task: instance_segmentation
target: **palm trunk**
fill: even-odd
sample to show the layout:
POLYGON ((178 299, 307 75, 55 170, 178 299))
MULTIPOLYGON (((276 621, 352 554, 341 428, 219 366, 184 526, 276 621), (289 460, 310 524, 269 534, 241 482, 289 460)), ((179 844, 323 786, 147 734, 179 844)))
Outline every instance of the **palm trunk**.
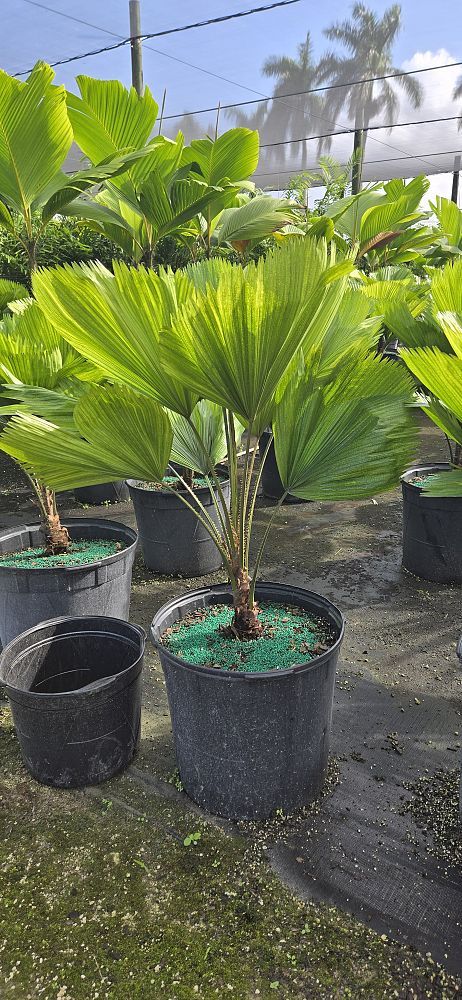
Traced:
POLYGON ((233 564, 233 575, 235 587, 233 606, 235 611, 232 623, 226 631, 229 636, 233 636, 240 641, 243 641, 260 638, 263 632, 263 627, 259 619, 259 608, 257 603, 251 599, 251 580, 247 570, 243 568, 240 554, 236 554, 233 564))
POLYGON ((31 276, 37 268, 37 244, 35 240, 31 239, 27 244, 28 259, 29 267, 29 271, 31 276))
POLYGON ((356 128, 354 134, 353 160, 352 171, 352 194, 354 195, 359 193, 361 188, 363 164, 365 141, 367 133, 363 128, 356 128))
POLYGON ((70 540, 67 528, 61 524, 59 515, 56 505, 56 498, 54 492, 41 484, 36 484, 36 488, 42 515, 42 529, 45 539, 45 555, 56 555, 64 553, 68 551, 70 540))

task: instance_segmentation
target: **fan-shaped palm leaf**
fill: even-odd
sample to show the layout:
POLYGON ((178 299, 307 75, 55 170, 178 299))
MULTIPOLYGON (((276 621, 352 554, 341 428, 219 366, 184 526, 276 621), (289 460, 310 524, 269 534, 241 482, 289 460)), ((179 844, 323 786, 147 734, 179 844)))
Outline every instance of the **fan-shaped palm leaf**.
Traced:
POLYGON ((406 410, 406 404, 411 397, 410 379, 402 372, 397 373, 394 367, 371 357, 366 361, 357 358, 354 364, 340 365, 332 381, 322 385, 309 368, 290 383, 277 407, 273 422, 277 464, 284 487, 289 492, 304 499, 339 500, 366 497, 395 485, 399 474, 411 458, 415 435, 406 410))
POLYGON ((85 357, 104 370, 107 377, 142 391, 162 401, 169 408, 189 417, 198 397, 187 390, 178 378, 167 376, 161 363, 159 344, 160 331, 168 325, 171 313, 176 307, 175 284, 164 280, 153 271, 131 269, 124 265, 115 263, 113 274, 98 264, 68 266, 39 272, 34 278, 34 290, 38 303, 49 320, 69 343, 85 357))
POLYGON ((38 194, 55 178, 71 146, 72 132, 66 109, 66 97, 64 87, 53 85, 54 71, 43 62, 38 62, 26 82, 21 82, 0 71, 0 190, 2 197, 10 207, 28 218, 31 206, 38 194))
POLYGON ((75 429, 71 430, 67 427, 25 414, 16 415, 11 419, 0 437, 0 448, 15 459, 38 480, 57 490, 97 484, 126 477, 162 481, 171 449, 172 433, 168 417, 157 401, 143 396, 124 386, 106 387, 95 387, 79 399, 74 410, 75 429), (117 435, 113 430, 118 426, 123 426, 123 434, 117 435))
POLYGON ((352 269, 350 260, 332 266, 325 246, 321 242, 294 240, 264 260, 243 270, 229 265, 225 267, 216 288, 209 287, 205 293, 196 292, 196 299, 172 317, 171 328, 161 338, 162 357, 166 370, 174 377, 181 377, 191 390, 231 410, 258 435, 268 421, 275 391, 298 349, 309 342, 314 346, 320 343, 339 306, 344 289, 345 275, 352 269))

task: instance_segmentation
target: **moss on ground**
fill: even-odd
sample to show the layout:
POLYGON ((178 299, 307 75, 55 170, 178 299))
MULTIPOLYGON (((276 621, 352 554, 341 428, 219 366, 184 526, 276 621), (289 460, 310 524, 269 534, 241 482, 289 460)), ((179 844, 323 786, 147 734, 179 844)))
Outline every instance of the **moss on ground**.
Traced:
POLYGON ((0 749, 5 771, 1 785, 1 868, 3 884, 0 919, 0 995, 7 1000, 156 1000, 201 1000, 229 996, 237 1000, 281 998, 288 1000, 326 1000, 330 998, 435 998, 453 1000, 459 985, 431 961, 385 939, 335 909, 299 902, 279 883, 249 837, 230 836, 175 801, 145 792, 126 775, 90 792, 59 792, 38 785, 24 772, 8 712, 3 712, 0 749), (200 838, 186 847, 185 839, 200 832, 200 838))

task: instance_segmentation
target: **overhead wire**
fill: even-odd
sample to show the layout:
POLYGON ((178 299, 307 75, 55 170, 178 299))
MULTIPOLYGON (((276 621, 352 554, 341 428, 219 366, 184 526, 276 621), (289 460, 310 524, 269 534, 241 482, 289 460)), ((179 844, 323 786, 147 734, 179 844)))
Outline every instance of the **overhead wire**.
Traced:
MULTIPOLYGON (((260 96, 257 100, 218 106, 191 112, 185 112, 181 115, 163 115, 163 121, 168 120, 271 101, 282 100, 284 105, 294 111, 294 105, 287 104, 285 97, 302 96, 372 82, 404 77, 421 73, 462 65, 462 61, 443 64, 438 66, 387 74, 339 84, 325 85, 283 95, 270 96, 209 71, 146 45, 148 49, 230 83, 260 96)), ((158 37, 228 20, 271 9, 290 5, 300 0, 279 0, 274 3, 260 7, 178 27, 155 33, 146 33, 139 36, 144 41, 149 38, 158 37)), ((25 2, 121 39, 118 43, 85 54, 80 57, 76 56, 50 64, 54 66, 101 52, 113 50, 127 44, 131 39, 125 39, 113 32, 80 18, 66 14, 36 0, 25 0, 25 2)), ((266 148, 331 137, 337 135, 354 133, 355 129, 329 119, 324 116, 311 113, 310 117, 334 126, 338 131, 307 136, 297 139, 281 140, 270 143, 261 144, 261 148, 266 148)), ((371 134, 371 140, 408 157, 408 152, 371 134)), ((369 126, 368 132, 381 129, 390 129, 408 124, 424 124, 429 122, 411 122, 380 126, 369 126)), ((442 121, 457 120, 458 115, 444 119, 434 119, 433 121, 442 121)), ((424 160, 417 154, 413 154, 412 158, 424 160)), ((307 113, 302 110, 303 117, 308 117, 307 113)), ((22 73, 14 76, 26 75, 22 73)))
MULTIPOLYGON (((186 24, 172 28, 162 30, 157 32, 143 33, 138 36, 130 36, 110 45, 91 50, 87 52, 67 57, 49 64, 52 68, 120 48, 136 40, 144 41, 148 39, 168 36, 190 30, 230 21, 258 13, 269 11, 277 8, 286 7, 301 2, 301 0, 276 0, 272 3, 250 9, 186 24)), ((30 69, 13 74, 14 77, 26 76, 33 70, 30 69)))
MULTIPOLYGON (((283 145, 286 145, 325 138, 335 138, 335 137, 354 133, 354 127, 350 127, 336 132, 331 132, 315 135, 311 135, 299 138, 288 139, 265 143, 260 143, 260 148, 266 148, 283 145)), ((391 124, 369 125, 367 131, 380 130, 392 130, 396 128, 453 121, 459 120, 460 115, 450 116, 401 122, 391 124)))
MULTIPOLYGON (((143 43, 143 48, 163 57, 180 64, 249 92, 259 94, 260 92, 238 82, 213 71, 167 52, 158 49, 148 44, 143 43)), ((124 37, 116 32, 83 19, 56 9, 36 0, 22 0, 24 2, 64 18, 86 26, 115 38, 122 40, 124 37)), ((186 115, 195 114, 195 112, 185 112, 186 115)), ((219 108, 213 108, 215 112, 219 108)), ((242 102, 243 104, 253 102, 242 102)), ((166 116, 172 118, 177 116, 166 116)))
MULTIPOLYGON (((408 154, 401 157, 393 157, 381 159, 376 159, 368 161, 365 165, 366 168, 375 164, 382 163, 387 163, 400 162, 406 160, 411 160, 415 158, 414 154, 408 154)), ((270 171, 257 172, 252 176, 255 178, 262 177, 266 177, 285 174, 294 174, 294 169, 293 167, 289 169, 279 169, 277 168, 270 171)), ((454 150, 450 150, 438 152, 433 151, 427 154, 423 153, 422 157, 453 155, 460 154, 461 150, 459 148, 454 150)))

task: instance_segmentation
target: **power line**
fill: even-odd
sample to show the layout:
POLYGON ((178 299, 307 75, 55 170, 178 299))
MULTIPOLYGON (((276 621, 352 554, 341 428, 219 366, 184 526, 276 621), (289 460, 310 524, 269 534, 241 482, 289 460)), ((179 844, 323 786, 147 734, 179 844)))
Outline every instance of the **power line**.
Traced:
MULTIPOLYGON (((227 83, 251 93, 260 94, 262 93, 250 87, 210 70, 192 63, 187 60, 178 57, 149 45, 145 43, 143 47, 148 50, 156 54, 186 66, 204 74, 227 83)), ((110 36, 122 40, 123 36, 107 28, 100 26, 81 18, 71 15, 42 3, 37 0, 23 0, 23 2, 83 25, 110 36)))
MULTIPOLYGON (((372 82, 399 78, 403 76, 407 76, 449 68, 462 66, 462 61, 431 66, 411 71, 367 78, 345 82, 344 84, 334 84, 317 87, 281 95, 266 96, 262 95, 259 99, 220 105, 220 110, 226 110, 270 101, 283 100, 288 97, 296 97, 335 89, 346 88, 372 82)), ((185 112, 172 115, 164 116, 164 120, 185 117, 191 115, 196 115, 213 112, 218 110, 218 106, 213 106, 189 112, 185 112)), ((252 90, 253 93, 261 93, 251 88, 246 87, 245 89, 252 90)))
MULTIPOLYGON (((221 23, 259 13, 299 3, 302 0, 275 0, 275 2, 266 5, 205 20, 191 23, 173 28, 163 30, 158 32, 141 34, 138 38, 143 41, 153 38, 163 37, 198 28, 221 23)), ((77 55, 72 56, 50 63, 51 67, 63 65, 109 51, 115 50, 131 43, 132 38, 128 37, 110 45, 106 46, 77 55)), ((32 69, 13 74, 16 77, 29 75, 32 69)))
MULTIPOLYGON (((324 138, 331 138, 354 133, 355 129, 353 128, 344 129, 339 131, 307 136, 299 138, 289 139, 260 144, 260 149, 314 140, 318 140, 324 138)), ((369 126, 367 131, 380 130, 392 130, 396 128, 427 124, 438 123, 459 120, 460 115, 436 118, 424 120, 417 120, 405 122, 400 122, 392 124, 374 125, 369 126)))
MULTIPOLYGON (((371 167, 375 164, 382 163, 389 163, 399 162, 407 160, 413 160, 417 158, 414 154, 407 154, 401 157, 394 157, 372 160, 365 162, 365 168, 371 167)), ((275 169, 270 171, 255 173, 253 178, 264 177, 271 177, 284 174, 294 174, 295 167, 281 170, 275 169)), ((433 151, 427 154, 424 153, 420 154, 420 158, 427 158, 431 156, 451 156, 460 154, 461 149, 442 151, 437 152, 433 151)), ((451 172, 443 170, 442 172, 451 172)))
MULTIPOLYGON (((395 78, 399 78, 454 66, 462 65, 461 62, 442 64, 436 67, 425 67, 419 70, 405 71, 401 73, 391 73, 376 77, 372 77, 340 84, 325 85, 285 95, 276 95, 272 97, 247 87, 243 88, 261 96, 257 101, 240 102, 230 105, 220 106, 223 110, 251 104, 266 102, 270 100, 282 100, 286 107, 293 110, 295 106, 287 104, 284 98, 294 96, 301 96, 305 94, 315 93, 372 82, 395 78)), ((200 22, 173 29, 167 29, 161 32, 144 34, 139 36, 142 40, 182 31, 201 26, 220 22, 258 12, 292 4, 300 0, 280 0, 273 4, 243 12, 239 12, 221 17, 200 22)), ((335 133, 329 132, 317 137, 306 137, 306 140, 289 140, 287 142, 306 141, 310 138, 327 138, 335 134, 351 134, 355 130, 348 127, 342 128, 340 123, 329 119, 322 115, 311 114, 312 118, 324 121, 340 130, 335 133)), ((164 116, 164 120, 170 120, 207 112, 219 110, 219 106, 194 112, 186 112, 182 115, 174 115, 164 116)), ((104 47, 86 55, 112 50, 127 44, 132 39, 123 39, 111 46, 104 47)), ((395 151, 406 155, 406 151, 371 135, 371 140, 395 151)), ((70 15, 62 15, 74 20, 117 37, 114 33, 70 15)), ((62 13, 35 0, 27 0, 25 1, 57 14, 62 13)), ((85 56, 74 57, 51 64, 53 66, 76 60, 85 56)), ((227 79, 226 81, 234 85, 243 86, 227 79)), ((381 127, 379 126, 371 126, 369 131, 381 127)), ((280 142, 266 145, 280 145, 284 143, 280 142)), ((415 159, 421 159, 418 155, 414 154, 415 159)), ((212 74, 223 80, 218 74, 212 74)), ((306 113, 302 111, 304 117, 308 117, 306 113)), ((194 67, 200 71, 202 67, 194 67)), ((26 75, 22 73, 15 76, 26 75)))

